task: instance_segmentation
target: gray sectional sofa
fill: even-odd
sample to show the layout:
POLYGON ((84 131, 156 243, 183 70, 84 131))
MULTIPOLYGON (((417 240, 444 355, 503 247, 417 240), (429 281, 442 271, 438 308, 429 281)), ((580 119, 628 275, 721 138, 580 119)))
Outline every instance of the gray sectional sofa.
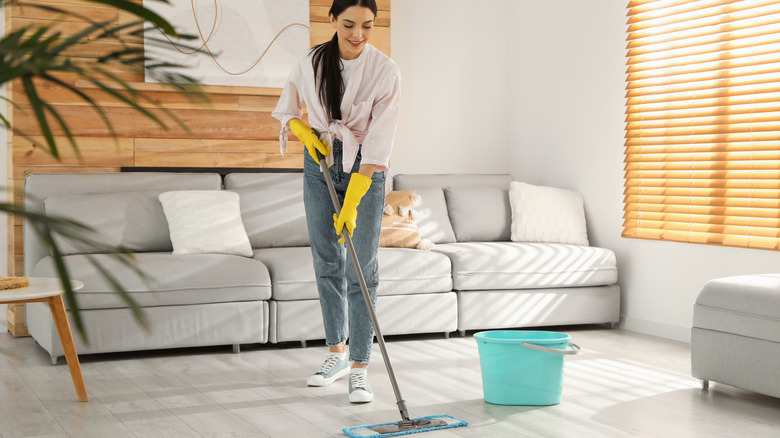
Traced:
MULTIPOLYGON (((324 338, 303 207, 301 173, 235 173, 224 176, 208 173, 133 172, 104 174, 33 174, 26 177, 24 206, 29 210, 86 219, 96 229, 112 229, 122 245, 134 249, 136 262, 151 280, 145 283, 105 254, 83 254, 75 247, 65 258, 71 276, 86 283, 77 295, 89 336, 89 345, 75 337, 79 354, 216 345, 233 345, 261 343, 300 342, 324 338), (253 250, 253 257, 219 254, 174 255, 158 194, 171 190, 230 190, 240 194, 241 217, 253 250), (151 324, 150 334, 137 325, 126 304, 113 293, 87 258, 104 261, 140 305, 151 324)), ((421 236, 437 243, 431 251, 401 248, 380 248, 377 311, 384 335, 445 332, 481 329, 595 323, 616 323, 619 318, 619 291, 614 253, 606 249, 577 245, 509 242, 509 175, 397 175, 394 180, 396 190, 413 189, 421 195, 417 219, 421 236), (480 199, 473 209, 455 208, 458 190, 480 199)), ((50 314, 43 304, 30 304, 27 313, 29 333, 55 359, 63 355, 50 314)), ((25 276, 56 276, 48 249, 30 227, 25 227, 24 242, 25 276)))

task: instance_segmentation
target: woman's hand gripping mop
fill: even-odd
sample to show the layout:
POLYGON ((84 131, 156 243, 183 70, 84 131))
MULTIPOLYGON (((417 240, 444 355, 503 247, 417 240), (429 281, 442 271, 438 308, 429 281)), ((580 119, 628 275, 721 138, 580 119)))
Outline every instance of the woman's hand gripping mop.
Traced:
MULTIPOLYGON (((351 231, 345 224, 341 234, 354 267, 364 300, 368 310, 381 351, 384 362, 390 378, 401 417, 401 421, 395 422, 344 428, 342 432, 351 437, 388 437, 442 429, 466 426, 467 422, 448 415, 436 415, 410 419, 405 402, 402 398, 394 372, 371 300, 352 240, 351 231)), ((341 209, 325 158, 316 148, 315 153, 326 181, 336 214, 335 219, 340 215, 341 209)), ((353 221, 355 215, 349 215, 353 221)), ((354 222, 350 225, 354 228, 354 222)))

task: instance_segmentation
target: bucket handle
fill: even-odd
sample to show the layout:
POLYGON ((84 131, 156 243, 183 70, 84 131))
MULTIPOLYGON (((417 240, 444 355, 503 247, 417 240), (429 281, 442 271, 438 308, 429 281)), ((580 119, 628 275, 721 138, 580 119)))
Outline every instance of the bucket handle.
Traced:
POLYGON ((536 344, 528 343, 524 343, 521 345, 525 348, 551 353, 565 355, 575 355, 580 353, 581 351, 580 347, 577 344, 571 343, 568 344, 566 349, 557 349, 541 346, 536 344), (572 346, 572 349, 567 348, 572 346))

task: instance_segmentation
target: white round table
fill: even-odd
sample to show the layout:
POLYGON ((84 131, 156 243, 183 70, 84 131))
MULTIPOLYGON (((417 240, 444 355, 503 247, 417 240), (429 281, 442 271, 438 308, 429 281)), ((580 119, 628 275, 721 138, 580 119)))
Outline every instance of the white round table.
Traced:
MULTIPOLYGON (((73 339, 62 296, 64 291, 59 278, 28 277, 30 286, 21 288, 4 290, 0 290, 0 304, 19 304, 37 302, 45 302, 49 305, 78 397, 79 401, 84 402, 88 401, 87 393, 73 339)), ((84 287, 83 283, 72 279, 71 288, 75 291, 84 287)))

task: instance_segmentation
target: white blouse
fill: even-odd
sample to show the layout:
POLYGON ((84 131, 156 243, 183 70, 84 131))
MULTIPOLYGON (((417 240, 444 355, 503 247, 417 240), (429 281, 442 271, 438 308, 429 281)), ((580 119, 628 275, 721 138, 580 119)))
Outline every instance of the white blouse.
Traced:
MULTIPOLYGON (((394 61, 370 44, 366 44, 361 54, 350 68, 341 105, 342 120, 329 121, 327 110, 321 105, 315 84, 311 53, 297 61, 292 70, 272 116, 281 122, 280 148, 283 155, 287 150, 288 125, 289 119, 302 117, 302 103, 306 104, 309 125, 321 133, 320 138, 332 145, 335 137, 343 142, 343 169, 350 171, 357 157, 358 148, 362 143, 362 155, 361 164, 375 164, 378 171, 387 170, 400 110, 400 72, 394 61)), ((333 162, 332 150, 327 160, 330 166, 333 162)))

